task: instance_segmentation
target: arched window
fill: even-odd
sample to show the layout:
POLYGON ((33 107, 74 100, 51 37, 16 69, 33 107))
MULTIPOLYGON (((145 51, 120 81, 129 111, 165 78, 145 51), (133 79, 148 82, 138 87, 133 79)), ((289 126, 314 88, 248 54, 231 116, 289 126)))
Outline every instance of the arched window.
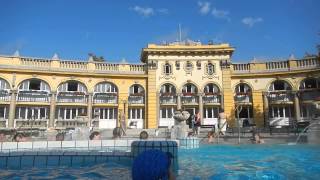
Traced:
POLYGON ((235 92, 238 93, 247 93, 251 92, 251 89, 249 85, 245 83, 241 83, 237 85, 235 89, 235 92))
POLYGON ((320 81, 314 78, 308 78, 304 80, 303 80, 300 85, 299 89, 307 89, 320 88, 319 85, 320 85, 320 81))
POLYGON ((63 83, 58 87, 58 91, 61 92, 83 92, 87 93, 87 89, 85 85, 77 81, 69 80, 71 81, 68 81, 64 83, 63 83))
POLYGON ((135 84, 131 86, 129 91, 131 92, 128 92, 132 95, 138 94, 142 94, 140 95, 144 94, 144 89, 141 85, 137 84, 135 84))
POLYGON ((198 92, 197 88, 194 84, 190 83, 189 83, 185 85, 184 84, 182 91, 182 93, 197 93, 198 92))
POLYGON ((188 71, 192 71, 193 67, 193 64, 189 61, 187 61, 185 66, 185 70, 188 71))
POLYGON ((275 91, 288 90, 292 90, 292 89, 291 85, 287 82, 282 80, 278 80, 274 81, 271 85, 270 84, 269 91, 275 91))
POLYGON ((167 84, 162 85, 160 91, 161 94, 168 93, 176 93, 176 91, 175 87, 171 84, 167 83, 167 84))
POLYGON ((212 63, 208 63, 207 66, 206 70, 208 75, 213 75, 215 72, 214 65, 212 63))
POLYGON ((172 74, 172 68, 170 64, 169 63, 165 63, 164 68, 164 73, 165 75, 169 75, 172 74))
POLYGON ((117 88, 114 84, 107 82, 102 82, 104 83, 100 83, 95 86, 94 91, 94 92, 109 93, 115 93, 117 92, 117 88))
POLYGON ((204 93, 207 93, 205 94, 210 93, 216 93, 220 92, 219 87, 213 83, 210 83, 206 85, 204 89, 204 93))

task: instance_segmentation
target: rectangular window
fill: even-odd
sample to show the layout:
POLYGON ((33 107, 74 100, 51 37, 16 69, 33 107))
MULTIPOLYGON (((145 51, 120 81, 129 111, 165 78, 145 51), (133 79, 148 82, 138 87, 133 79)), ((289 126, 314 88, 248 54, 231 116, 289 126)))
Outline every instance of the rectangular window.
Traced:
POLYGON ((7 108, 3 107, 0 107, 0 118, 4 118, 5 120, 5 109, 7 108))

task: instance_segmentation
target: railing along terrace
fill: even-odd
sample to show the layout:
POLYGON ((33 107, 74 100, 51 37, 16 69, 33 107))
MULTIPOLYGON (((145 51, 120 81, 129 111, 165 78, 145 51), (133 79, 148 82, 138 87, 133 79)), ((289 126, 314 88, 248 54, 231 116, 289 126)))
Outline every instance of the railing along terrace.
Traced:
POLYGON ((69 92, 59 92, 57 98, 57 102, 60 102, 65 103, 63 102, 70 103, 86 103, 87 101, 87 97, 86 97, 84 92, 76 92, 78 91, 72 92, 73 91, 69 92))
POLYGON ((130 95, 128 98, 128 103, 131 104, 144 104, 144 96, 140 95, 130 95))
POLYGON ((220 101, 221 95, 217 94, 205 94, 205 96, 203 96, 203 103, 207 104, 214 103, 220 103, 220 101))
POLYGON ((95 63, 95 70, 108 71, 119 71, 119 64, 102 63, 95 63))
POLYGON ((309 58, 298 60, 296 62, 297 67, 319 67, 320 65, 319 58, 313 57, 311 58, 309 58))
POLYGON ((87 68, 87 64, 88 64, 87 62, 73 61, 60 61, 60 68, 69 69, 82 69, 86 70, 87 68))
POLYGON ((312 101, 319 97, 320 97, 320 89, 306 89, 304 90, 300 90, 299 93, 300 97, 302 101, 312 101))
POLYGON ((8 119, 4 119, 2 117, 0 120, 0 128, 6 128, 8 123, 8 119))
POLYGON ((129 65, 130 67, 130 71, 135 71, 133 72, 137 71, 140 72, 144 72, 145 70, 145 65, 141 64, 143 65, 137 65, 131 64, 129 65))
POLYGON ((50 67, 51 63, 50 60, 46 59, 42 59, 26 58, 21 58, 20 60, 20 64, 22 65, 29 66, 44 67, 50 67))
POLYGON ((252 101, 251 95, 246 93, 236 93, 234 99, 235 97, 235 102, 242 103, 251 103, 252 101))
POLYGON ((0 90, 0 101, 5 101, 6 102, 10 101, 11 96, 7 90, 0 90))
POLYGON ((250 71, 250 64, 233 64, 233 70, 236 71, 250 71))
POLYGON ((319 68, 320 66, 320 58, 318 57, 307 57, 302 59, 296 60, 279 61, 267 62, 262 62, 242 64, 232 64, 234 73, 240 73, 238 74, 251 72, 258 73, 263 72, 284 71, 289 71, 293 70, 306 69, 319 68))
POLYGON ((277 62, 266 62, 266 69, 273 69, 271 70, 278 69, 288 69, 289 67, 289 62, 287 61, 281 61, 277 62))
POLYGON ((194 95, 195 96, 191 95, 183 95, 181 98, 181 99, 182 104, 197 104, 199 99, 199 97, 194 95))
POLYGON ((161 97, 160 95, 160 104, 176 104, 177 102, 177 96, 173 95, 167 96, 162 95, 161 97))
POLYGON ((96 104, 100 103, 115 104, 117 104, 117 94, 115 93, 95 93, 95 95, 93 97, 93 103, 98 103, 96 104))
POLYGON ((50 102, 50 100, 49 95, 47 91, 19 91, 19 92, 17 96, 17 101, 24 102, 50 102))
POLYGON ((291 92, 279 91, 275 91, 273 92, 268 92, 269 94, 268 96, 269 100, 275 102, 280 101, 285 102, 289 102, 293 101, 293 94, 291 92))
POLYGON ((77 118, 71 119, 60 119, 60 118, 55 120, 55 126, 56 128, 60 128, 64 129, 66 128, 83 127, 88 127, 88 119, 81 119, 77 118))

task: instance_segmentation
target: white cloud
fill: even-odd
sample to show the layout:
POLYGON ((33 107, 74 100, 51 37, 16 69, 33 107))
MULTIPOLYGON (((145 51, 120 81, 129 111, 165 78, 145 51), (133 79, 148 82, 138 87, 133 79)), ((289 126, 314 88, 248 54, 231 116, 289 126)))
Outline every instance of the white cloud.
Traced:
POLYGON ((253 27, 255 24, 263 21, 263 19, 259 17, 257 18, 250 17, 246 17, 242 19, 242 23, 250 27, 253 27))
POLYGON ((154 13, 155 13, 153 8, 149 7, 144 7, 136 6, 132 8, 132 10, 145 17, 148 17, 154 15, 154 13))
POLYGON ((198 5, 200 8, 200 13, 204 15, 208 14, 210 11, 210 5, 212 5, 208 2, 203 2, 199 1, 198 4, 198 5))
POLYGON ((159 8, 161 9, 157 9, 157 12, 164 14, 169 14, 169 10, 165 8, 159 8))
POLYGON ((213 8, 212 11, 212 15, 217 18, 224 19, 228 20, 229 21, 231 20, 228 15, 229 15, 229 11, 219 10, 215 8, 213 8))

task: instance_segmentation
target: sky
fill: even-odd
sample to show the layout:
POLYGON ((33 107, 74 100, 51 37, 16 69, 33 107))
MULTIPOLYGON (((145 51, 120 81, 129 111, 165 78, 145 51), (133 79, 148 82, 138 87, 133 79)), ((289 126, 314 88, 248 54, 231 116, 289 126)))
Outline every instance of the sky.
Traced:
POLYGON ((119 62, 123 60, 132 63, 140 63, 141 49, 152 43, 172 42, 179 39, 179 24, 181 24, 181 34, 183 40, 190 39, 195 41, 200 40, 204 45, 211 41, 218 43, 228 43, 236 49, 232 57, 232 62, 249 62, 253 59, 270 60, 287 59, 292 53, 297 58, 303 57, 306 53, 313 54, 317 53, 316 45, 320 43, 320 0, 212 0, 208 1, 188 0, 133 0, 127 1, 121 0, 0 0, 0 54, 11 55, 17 50, 24 56, 51 58, 55 52, 62 59, 88 59, 88 53, 93 53, 104 58, 108 62, 119 62))

